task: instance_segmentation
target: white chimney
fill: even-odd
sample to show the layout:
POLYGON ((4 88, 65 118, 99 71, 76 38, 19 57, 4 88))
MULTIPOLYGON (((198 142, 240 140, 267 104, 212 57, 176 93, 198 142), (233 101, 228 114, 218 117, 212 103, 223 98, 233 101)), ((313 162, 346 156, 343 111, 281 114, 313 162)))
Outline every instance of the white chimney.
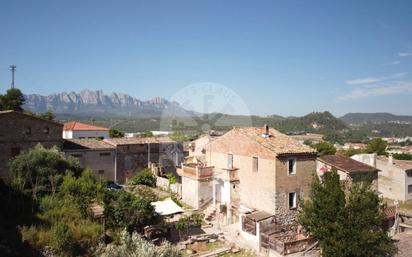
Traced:
POLYGON ((389 165, 393 165, 393 157, 391 153, 388 158, 388 163, 389 165))

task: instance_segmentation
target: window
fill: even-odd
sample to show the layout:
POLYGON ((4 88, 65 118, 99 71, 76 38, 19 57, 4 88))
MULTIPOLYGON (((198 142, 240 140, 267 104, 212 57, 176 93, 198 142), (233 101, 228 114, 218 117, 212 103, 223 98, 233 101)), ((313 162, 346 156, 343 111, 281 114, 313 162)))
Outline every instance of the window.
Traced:
POLYGON ((408 177, 412 177, 412 170, 406 170, 407 175, 408 177))
POLYGON ((293 192, 289 193, 289 209, 293 209, 296 208, 296 192, 293 192))
POLYGON ((408 185, 408 192, 409 194, 412 193, 412 185, 408 185))
POLYGON ((72 156, 78 158, 82 157, 82 154, 71 154, 72 156))
POLYGON ((288 175, 295 175, 296 173, 296 159, 289 159, 288 162, 288 175))
POLYGON ((228 169, 232 169, 233 167, 233 154, 228 154, 227 159, 227 167, 228 169))
POLYGON ((12 158, 15 157, 20 154, 20 148, 18 147, 12 147, 11 150, 11 156, 12 158))
POLYGON ((110 153, 100 153, 101 158, 103 156, 110 156, 110 153))
POLYGON ((24 134, 27 135, 31 135, 31 127, 27 126, 25 129, 24 134))
POLYGON ((254 172, 258 172, 258 157, 253 157, 252 160, 252 171, 254 172))
POLYGON ((49 135, 50 131, 49 127, 46 127, 43 129, 43 133, 47 135, 48 133, 49 135))
POLYGON ((104 170, 98 170, 98 174, 100 175, 104 175, 104 170))

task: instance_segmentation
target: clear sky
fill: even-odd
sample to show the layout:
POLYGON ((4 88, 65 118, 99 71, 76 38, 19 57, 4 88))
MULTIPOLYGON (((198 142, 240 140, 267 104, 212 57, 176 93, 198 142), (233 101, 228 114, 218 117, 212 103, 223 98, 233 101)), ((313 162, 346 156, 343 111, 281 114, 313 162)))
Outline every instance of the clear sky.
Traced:
POLYGON ((328 110, 337 116, 349 112, 378 112, 382 111, 412 115, 412 1, 347 0, 343 1, 281 1, 201 0, 175 1, 69 0, 0 0, 0 91, 4 92, 9 87, 10 79, 9 64, 17 64, 17 85, 25 93, 49 94, 64 91, 79 91, 83 89, 103 89, 106 93, 123 92, 144 100, 159 96, 169 98, 182 88, 193 83, 206 82, 215 82, 229 87, 243 99, 252 113, 259 114, 302 115, 312 111, 328 110))

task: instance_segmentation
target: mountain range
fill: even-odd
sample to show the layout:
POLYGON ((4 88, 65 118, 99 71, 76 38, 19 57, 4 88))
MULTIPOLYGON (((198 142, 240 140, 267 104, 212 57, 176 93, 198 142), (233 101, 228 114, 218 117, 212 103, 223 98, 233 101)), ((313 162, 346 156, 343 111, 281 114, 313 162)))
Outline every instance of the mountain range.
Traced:
MULTIPOLYGON (((118 125, 120 120, 124 127, 133 131, 141 126, 144 128, 159 129, 159 117, 167 117, 171 124, 173 119, 189 125, 193 121, 192 116, 217 115, 215 114, 201 114, 186 110, 176 102, 172 102, 160 97, 144 101, 123 93, 114 93, 107 95, 101 90, 94 91, 90 90, 84 90, 80 92, 58 93, 45 96, 35 94, 25 95, 26 101, 24 108, 32 112, 41 113, 51 110, 60 120, 88 120, 105 121, 110 120, 110 127, 114 119, 118 125)), ((268 124, 277 128, 283 132, 304 132, 323 133, 345 131, 354 126, 374 125, 373 129, 380 129, 385 126, 390 131, 396 126, 408 126, 401 129, 408 130, 412 122, 412 116, 404 116, 387 113, 349 113, 339 118, 334 117, 330 112, 314 112, 301 117, 284 117, 277 115, 260 116, 254 115, 250 116, 240 115, 217 114, 220 118, 214 125, 221 128, 229 128, 233 126, 262 126, 268 124)))
POLYGON ((81 116, 116 117, 123 117, 144 118, 164 116, 191 116, 193 113, 184 109, 176 102, 172 102, 160 97, 145 101, 140 100, 129 95, 121 93, 114 93, 107 95, 101 90, 92 91, 90 90, 84 90, 78 93, 74 92, 68 92, 57 93, 45 96, 34 94, 25 95, 26 102, 24 108, 33 112, 42 113, 50 110, 58 116, 66 114, 81 116))

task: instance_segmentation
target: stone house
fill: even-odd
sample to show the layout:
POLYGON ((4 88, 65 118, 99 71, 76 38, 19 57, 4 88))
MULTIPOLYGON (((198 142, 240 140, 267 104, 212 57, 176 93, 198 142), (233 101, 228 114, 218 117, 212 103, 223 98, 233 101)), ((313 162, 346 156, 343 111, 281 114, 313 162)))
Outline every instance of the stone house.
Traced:
POLYGON ((366 178, 368 179, 372 179, 372 187, 376 190, 378 190, 378 174, 379 170, 373 166, 369 165, 345 156, 339 155, 325 155, 317 158, 316 166, 317 176, 321 179, 326 172, 330 172, 335 167, 340 178, 341 183, 344 187, 345 191, 348 191, 352 185, 353 182, 361 181, 366 178))
POLYGON ((204 161, 196 163, 183 163, 182 188, 182 196, 184 201, 189 198, 193 201, 198 201, 199 205, 211 202, 207 210, 214 208, 217 213, 218 221, 223 225, 235 224, 242 236, 260 247, 264 246, 262 238, 274 237, 273 232, 280 226, 288 227, 296 226, 295 220, 297 212, 298 200, 308 198, 311 180, 316 173, 316 162, 317 152, 313 149, 294 139, 266 126, 262 128, 247 127, 235 128, 205 146, 204 161))
POLYGON ((63 134, 63 138, 66 139, 82 139, 101 138, 101 139, 110 137, 109 136, 109 129, 88 124, 77 122, 66 122, 68 123, 64 123, 63 134))
POLYGON ((400 160, 394 160, 392 156, 387 157, 385 156, 377 156, 373 154, 360 154, 350 157, 361 162, 374 166, 380 170, 378 178, 378 188, 383 197, 389 199, 401 201, 403 202, 412 200, 412 161, 400 160))
POLYGON ((57 122, 40 118, 33 115, 29 115, 22 112, 12 111, 0 111, 0 171, 0 177, 6 177, 8 174, 8 168, 7 166, 10 159, 31 148, 40 143, 46 148, 50 148, 54 146, 61 148, 63 142, 62 137, 63 125, 57 122))
POLYGON ((151 137, 143 138, 135 137, 133 138, 107 138, 102 141, 115 147, 116 161, 115 167, 116 175, 116 181, 120 183, 125 183, 127 179, 135 175, 137 171, 150 166, 153 164, 159 167, 162 172, 172 172, 176 173, 176 166, 181 164, 183 156, 183 149, 181 144, 166 137, 151 137))
POLYGON ((115 147, 103 141, 95 139, 66 139, 63 144, 63 150, 66 155, 70 155, 79 159, 80 163, 83 168, 89 168, 93 173, 96 177, 104 177, 108 181, 116 181, 116 171, 115 167, 116 159, 116 154, 115 147))
POLYGON ((259 210, 275 215, 278 223, 291 223, 295 218, 298 200, 308 197, 309 188, 312 177, 315 173, 316 158, 317 154, 315 150, 273 129, 248 127, 250 128, 235 128, 213 142, 206 147, 206 159, 208 164, 214 167, 214 203, 221 205, 226 205, 227 213, 227 223, 234 223, 244 210, 259 210))

